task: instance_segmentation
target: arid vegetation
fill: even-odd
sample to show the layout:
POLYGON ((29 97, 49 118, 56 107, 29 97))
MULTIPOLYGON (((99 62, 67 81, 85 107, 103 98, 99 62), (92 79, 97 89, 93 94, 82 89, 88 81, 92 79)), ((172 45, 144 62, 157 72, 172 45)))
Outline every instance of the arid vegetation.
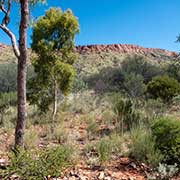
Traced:
MULTIPOLYGON (((179 119, 180 111, 180 59, 176 53, 158 49, 141 48, 137 46, 127 45, 118 45, 75 47, 74 42, 75 35, 79 32, 79 25, 77 19, 70 10, 65 11, 55 8, 51 8, 33 24, 33 28, 31 49, 27 50, 24 46, 19 49, 25 53, 18 56, 18 61, 16 61, 17 54, 13 55, 13 50, 8 46, 0 46, 0 164, 0 179, 39 180, 60 179, 67 180, 126 180, 146 180, 178 180, 180 169, 180 123, 179 119), (28 54, 27 70, 27 78, 23 77, 23 85, 27 79, 27 85, 23 91, 24 95, 22 117, 18 118, 24 122, 24 126, 17 130, 17 116, 20 109, 16 107, 19 101, 21 92, 18 87, 21 82, 17 80, 18 72, 22 70, 17 64, 21 64, 27 57, 22 58, 28 54), (21 137, 14 141, 18 131, 21 137)), ((40 1, 29 1, 33 6, 40 1)), ((4 1, 0 1, 0 9, 2 9, 4 1)))

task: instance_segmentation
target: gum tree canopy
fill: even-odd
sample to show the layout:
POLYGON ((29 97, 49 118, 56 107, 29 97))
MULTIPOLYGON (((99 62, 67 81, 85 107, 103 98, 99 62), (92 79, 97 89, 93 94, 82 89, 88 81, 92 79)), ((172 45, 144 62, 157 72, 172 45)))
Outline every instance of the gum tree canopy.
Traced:
POLYGON ((41 111, 47 111, 52 104, 53 106, 52 120, 54 121, 57 110, 57 106, 58 94, 66 95, 69 91, 71 87, 75 73, 74 71, 73 64, 77 57, 74 46, 74 39, 75 35, 79 32, 79 25, 77 20, 70 10, 63 12, 57 8, 50 8, 45 14, 44 16, 39 18, 35 24, 33 29, 32 42, 32 50, 36 53, 37 57, 34 59, 33 64, 35 70, 36 76, 30 80, 29 85, 29 99, 31 103, 37 105, 41 111))

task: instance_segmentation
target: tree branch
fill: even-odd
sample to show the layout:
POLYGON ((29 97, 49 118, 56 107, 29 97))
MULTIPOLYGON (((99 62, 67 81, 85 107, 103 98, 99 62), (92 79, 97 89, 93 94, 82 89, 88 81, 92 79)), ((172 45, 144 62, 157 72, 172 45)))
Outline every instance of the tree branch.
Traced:
POLYGON ((1 29, 10 37, 13 49, 14 52, 16 57, 19 58, 20 54, 19 49, 16 42, 16 38, 14 34, 4 25, 0 25, 0 29, 1 29))
POLYGON ((6 25, 9 23, 10 19, 9 14, 10 16, 11 0, 8 0, 7 5, 7 10, 5 9, 4 4, 6 2, 2 1, 1 0, 0 9, 4 14, 4 18, 3 16, 2 22, 0 26, 0 30, 1 29, 10 37, 14 53, 17 58, 19 58, 20 54, 19 49, 17 45, 17 43, 15 35, 8 29, 6 25))
POLYGON ((0 5, 0 10, 4 13, 4 17, 3 17, 1 25, 7 25, 10 21, 10 16, 9 18, 11 6, 11 0, 8 0, 7 5, 7 10, 5 9, 4 4, 6 2, 3 1, 0 5))

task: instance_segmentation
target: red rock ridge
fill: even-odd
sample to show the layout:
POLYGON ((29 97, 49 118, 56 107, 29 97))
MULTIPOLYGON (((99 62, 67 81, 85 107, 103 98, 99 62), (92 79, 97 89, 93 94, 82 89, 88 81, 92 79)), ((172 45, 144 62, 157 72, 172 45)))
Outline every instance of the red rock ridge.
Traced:
MULTIPOLYGON (((155 56, 162 55, 170 57, 178 57, 178 53, 176 52, 166 50, 157 48, 145 48, 137 45, 121 44, 113 44, 109 45, 90 45, 80 46, 76 46, 76 51, 81 54, 102 53, 100 52, 110 52, 127 53, 133 53, 142 55, 146 55, 150 54, 151 56, 155 56)), ((4 51, 4 49, 9 48, 11 48, 11 46, 2 44, 0 42, 0 52, 4 51)))
POLYGON ((145 55, 150 54, 148 53, 155 54, 162 54, 166 56, 175 57, 179 56, 178 55, 178 53, 162 49, 154 48, 145 48, 137 45, 121 44, 114 44, 110 45, 96 45, 78 46, 76 48, 77 52, 81 54, 89 53, 93 53, 110 52, 127 53, 133 53, 145 55))

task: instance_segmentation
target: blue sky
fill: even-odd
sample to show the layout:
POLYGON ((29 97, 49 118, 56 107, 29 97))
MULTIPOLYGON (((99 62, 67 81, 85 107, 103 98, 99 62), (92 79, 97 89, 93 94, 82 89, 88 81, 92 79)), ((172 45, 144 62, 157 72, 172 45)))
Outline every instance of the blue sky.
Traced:
MULTIPOLYGON (((44 6, 38 6, 32 10, 32 16, 37 17, 44 14, 45 10, 51 6, 60 7, 64 10, 70 8, 78 18, 80 25, 81 33, 76 37, 75 41, 76 45, 99 44, 113 44, 117 43, 128 44, 135 44, 140 45, 146 47, 156 47, 176 51, 180 51, 180 43, 175 43, 177 37, 180 32, 180 0, 47 0, 48 5, 44 6)), ((10 27, 14 33, 17 33, 18 25, 18 13, 17 8, 18 7, 14 6, 11 16, 11 23, 10 27)), ((0 31, 0 42, 8 44, 9 42, 5 34, 0 31)), ((28 32, 28 42, 30 45, 30 39, 31 29, 28 32)))

